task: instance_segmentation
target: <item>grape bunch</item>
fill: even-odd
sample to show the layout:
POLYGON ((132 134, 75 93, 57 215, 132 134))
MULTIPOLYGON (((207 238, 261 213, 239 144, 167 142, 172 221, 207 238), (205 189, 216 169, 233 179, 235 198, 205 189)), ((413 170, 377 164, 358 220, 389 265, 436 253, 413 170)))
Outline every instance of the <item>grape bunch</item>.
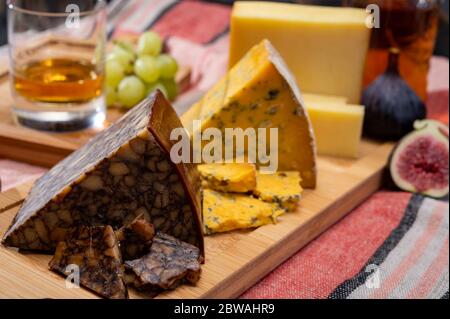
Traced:
POLYGON ((160 37, 157 33, 149 31, 144 33, 139 37, 136 48, 130 43, 122 41, 116 41, 111 52, 107 56, 105 69, 106 75, 106 103, 108 106, 117 105, 127 108, 131 108, 155 90, 160 89, 168 99, 172 100, 178 95, 175 78, 178 68, 176 60, 168 54, 161 53, 162 47, 162 41, 160 37))

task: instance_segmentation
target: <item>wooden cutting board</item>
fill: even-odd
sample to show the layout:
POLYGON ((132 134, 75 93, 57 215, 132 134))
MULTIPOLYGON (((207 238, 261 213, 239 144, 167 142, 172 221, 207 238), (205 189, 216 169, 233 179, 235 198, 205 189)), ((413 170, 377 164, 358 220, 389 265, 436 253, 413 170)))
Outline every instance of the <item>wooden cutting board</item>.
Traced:
MULTIPOLYGON (((206 261, 202 268, 202 277, 196 286, 183 286, 173 291, 161 294, 158 298, 230 298, 238 296, 289 257, 349 212, 380 187, 382 176, 392 145, 364 141, 361 146, 361 156, 356 160, 341 159, 326 157, 318 157, 318 187, 314 190, 306 190, 298 211, 281 216, 278 224, 264 226, 251 231, 237 231, 205 237, 206 261)), ((52 256, 29 253, 22 253, 17 250, 0 246, 0 298, 92 298, 97 296, 84 289, 70 289, 65 287, 65 280, 58 275, 49 271, 47 264, 52 256)), ((25 184, 0 195, 0 237, 2 237, 17 211, 31 184, 25 184)), ((131 298, 146 298, 145 294, 130 290, 131 298)))

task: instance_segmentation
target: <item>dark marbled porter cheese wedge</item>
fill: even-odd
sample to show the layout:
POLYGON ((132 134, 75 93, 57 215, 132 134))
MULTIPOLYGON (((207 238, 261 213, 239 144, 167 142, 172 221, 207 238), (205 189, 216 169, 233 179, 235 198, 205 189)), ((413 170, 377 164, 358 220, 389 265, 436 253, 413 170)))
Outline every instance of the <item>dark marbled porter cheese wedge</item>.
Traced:
POLYGON ((65 241, 59 242, 56 248, 55 255, 49 264, 50 269, 64 275, 71 273, 67 266, 78 266, 79 274, 79 283, 104 297, 114 299, 121 299, 128 298, 128 293, 123 278, 124 271, 118 241, 111 226, 99 226, 95 227, 81 226, 72 229, 67 233, 65 241))
POLYGON ((115 230, 128 224, 141 214, 154 225, 155 229, 197 246, 203 255, 203 238, 201 228, 200 196, 198 175, 192 164, 174 164, 170 159, 170 149, 178 141, 170 141, 171 129, 182 127, 180 120, 161 92, 157 91, 152 96, 135 107, 117 122, 100 133, 85 145, 52 168, 48 173, 37 181, 20 209, 3 239, 4 244, 25 249, 53 251, 58 241, 64 240, 66 231, 74 226, 83 225, 111 225, 115 230))
POLYGON ((129 261, 125 261, 125 282, 135 287, 140 290, 147 290, 153 292, 161 290, 173 289, 185 282, 195 284, 199 280, 201 270, 200 263, 202 259, 198 248, 185 242, 182 242, 171 236, 158 232, 153 239, 152 245, 148 254, 139 259, 129 261))

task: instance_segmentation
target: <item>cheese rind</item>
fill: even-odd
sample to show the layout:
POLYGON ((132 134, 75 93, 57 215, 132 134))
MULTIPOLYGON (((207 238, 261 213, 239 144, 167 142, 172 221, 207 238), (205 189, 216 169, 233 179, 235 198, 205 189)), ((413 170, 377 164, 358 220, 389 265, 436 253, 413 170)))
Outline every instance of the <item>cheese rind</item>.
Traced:
POLYGON ((20 209, 3 239, 4 244, 25 249, 53 251, 58 241, 64 240, 66 230, 82 225, 110 225, 116 230, 142 214, 153 223, 156 229, 195 245, 203 252, 203 242, 201 222, 200 182, 195 167, 191 164, 176 164, 171 161, 170 151, 175 142, 170 140, 170 134, 173 129, 182 127, 180 120, 172 107, 161 92, 157 91, 147 100, 136 106, 118 121, 100 133, 85 145, 60 162, 36 182, 20 209))
POLYGON ((255 228, 267 224, 275 222, 277 217, 285 212, 276 205, 277 204, 264 202, 251 196, 239 194, 223 193, 208 189, 203 189, 203 217, 205 229, 205 233, 209 234, 229 231, 237 229, 255 228))
POLYGON ((203 164, 197 166, 203 181, 208 188, 219 191, 228 192, 246 193, 252 191, 256 188, 256 170, 254 165, 249 163, 243 163, 239 164, 235 163, 227 163, 223 164, 218 163, 214 164, 203 164))
POLYGON ((288 211, 294 211, 296 208, 301 197, 302 189, 300 185, 301 179, 298 172, 279 172, 272 174, 265 174, 257 173, 257 187, 254 194, 264 201, 277 203, 282 208, 288 211))
POLYGON ((364 9, 352 8, 313 6, 281 3, 250 1, 236 1, 232 13, 230 31, 230 55, 229 62, 230 68, 254 45, 263 39, 268 39, 282 55, 288 66, 295 75, 299 85, 304 91, 321 94, 340 95, 348 98, 351 103, 358 103, 360 99, 365 61, 370 38, 370 30, 365 23, 367 15, 364 9))
POLYGON ((364 107, 359 105, 325 103, 313 104, 307 104, 307 108, 313 125, 316 136, 318 153, 321 155, 356 158, 359 153, 359 146, 361 140, 364 116, 364 107))
MULTIPOLYGON (((192 119, 202 120, 201 130, 203 131, 208 128, 219 128, 223 133, 225 128, 240 128, 244 130, 248 128, 273 128, 278 130, 278 166, 274 170, 291 170, 300 172, 302 179, 302 187, 314 188, 316 184, 316 155, 314 135, 307 112, 302 103, 300 92, 291 73, 278 53, 266 39, 255 46, 196 104, 182 117, 183 124, 190 132, 192 137, 196 133, 193 128, 192 119)), ((236 154, 236 156, 248 155, 248 148, 245 148, 245 154, 236 154)), ((267 166, 257 161, 257 167, 267 166)))

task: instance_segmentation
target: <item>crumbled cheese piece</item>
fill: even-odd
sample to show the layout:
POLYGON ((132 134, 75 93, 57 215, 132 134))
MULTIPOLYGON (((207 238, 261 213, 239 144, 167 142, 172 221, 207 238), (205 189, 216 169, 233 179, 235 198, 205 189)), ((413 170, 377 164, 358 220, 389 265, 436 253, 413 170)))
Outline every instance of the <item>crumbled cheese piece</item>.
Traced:
POLYGON ((294 171, 288 171, 284 172, 279 172, 272 174, 265 174, 257 173, 257 186, 254 193, 262 200, 268 202, 274 202, 279 204, 284 209, 288 211, 292 211, 296 209, 298 203, 301 197, 302 189, 300 185, 301 179, 299 173, 294 171))
POLYGON ((207 187, 214 190, 226 192, 231 192, 244 193, 255 190, 256 186, 256 170, 254 164, 244 163, 241 164, 235 163, 218 164, 205 164, 197 166, 204 184, 207 187))
POLYGON ((265 202, 251 196, 240 194, 223 193, 208 189, 203 189, 203 217, 206 235, 219 232, 224 232, 237 229, 255 228, 266 224, 275 223, 278 216, 284 213, 284 210, 280 209, 277 204, 265 202))

